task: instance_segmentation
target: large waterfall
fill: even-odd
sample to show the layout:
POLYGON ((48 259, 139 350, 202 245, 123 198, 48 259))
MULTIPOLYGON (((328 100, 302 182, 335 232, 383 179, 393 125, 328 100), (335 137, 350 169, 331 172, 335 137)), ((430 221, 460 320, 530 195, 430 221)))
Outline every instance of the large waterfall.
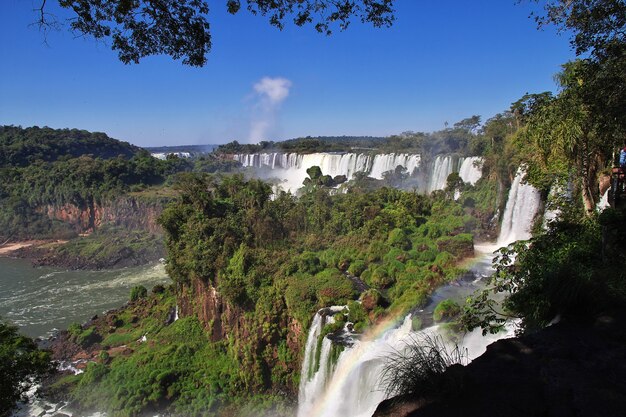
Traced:
POLYGON ((304 180, 308 176, 306 170, 313 166, 319 166, 323 174, 332 176, 345 175, 349 181, 356 172, 365 172, 368 176, 382 180, 384 172, 394 170, 398 165, 406 168, 409 174, 413 174, 420 164, 420 155, 398 153, 372 155, 363 153, 315 153, 311 154, 281 153, 246 154, 234 155, 234 159, 240 162, 245 167, 253 167, 261 170, 266 169, 272 170, 266 176, 280 179, 283 189, 294 192, 301 187, 304 180))
MULTIPOLYGON (((307 176, 306 170, 313 166, 319 166, 324 174, 333 177, 343 174, 349 180, 353 178, 355 173, 362 172, 375 179, 383 179, 384 172, 393 171, 398 166, 405 167, 410 176, 415 174, 420 167, 421 157, 417 154, 398 153, 380 154, 354 153, 322 153, 304 154, 272 152, 274 153, 237 154, 232 157, 246 167, 253 167, 261 171, 266 170, 262 175, 279 180, 283 189, 294 192, 301 187, 304 180, 307 176)), ((427 192, 445 188, 447 178, 450 173, 457 172, 465 182, 473 184, 481 177, 480 157, 456 158, 450 155, 440 155, 435 158, 429 171, 423 174, 424 185, 419 188, 427 192)))
POLYGON ((502 220, 500 234, 497 243, 500 246, 505 246, 515 241, 529 239, 531 236, 531 231, 532 223, 541 203, 539 192, 534 187, 529 184, 522 183, 525 172, 521 167, 517 172, 509 193, 505 210, 502 220))
MULTIPOLYGON (((298 417, 370 417, 384 398, 384 387, 380 386, 381 374, 390 353, 402 351, 411 340, 419 340, 427 335, 445 337, 446 332, 437 325, 418 331, 413 331, 411 315, 406 316, 400 326, 390 326, 386 329, 381 325, 362 337, 353 336, 353 344, 345 348, 336 361, 332 361, 333 356, 329 354, 332 342, 326 337, 322 342, 320 355, 316 353, 318 339, 323 327, 323 317, 328 314, 328 310, 322 310, 315 316, 307 341, 299 394, 298 417), (319 355, 318 372, 311 373, 312 359, 319 355)), ((471 270, 481 278, 493 273, 491 266, 492 251, 499 246, 508 244, 515 240, 529 238, 533 221, 540 204, 539 192, 530 185, 522 183, 523 171, 519 169, 508 197, 501 233, 496 245, 476 245, 476 251, 482 251, 471 270)), ((508 323, 504 332, 494 335, 483 336, 479 329, 465 335, 459 345, 467 351, 470 360, 480 356, 489 344, 499 339, 514 336, 515 323, 508 323)), ((433 302, 421 312, 423 318, 429 317, 437 303, 445 298, 456 298, 461 300, 481 285, 477 282, 465 282, 440 288, 432 297, 433 302)), ((449 163, 443 156, 440 161, 441 170, 448 169, 449 163)), ((459 165, 462 169, 464 163, 471 164, 474 169, 478 169, 473 162, 460 161, 459 165)), ((475 172, 470 175, 480 176, 475 172)), ((333 311, 340 311, 335 307, 333 311)))

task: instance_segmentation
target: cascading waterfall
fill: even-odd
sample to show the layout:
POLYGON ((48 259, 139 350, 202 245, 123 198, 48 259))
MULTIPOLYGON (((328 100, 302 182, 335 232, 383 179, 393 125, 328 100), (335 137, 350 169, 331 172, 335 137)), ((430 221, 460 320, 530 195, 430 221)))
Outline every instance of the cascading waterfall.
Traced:
MULTIPOLYGON (((319 369, 310 379, 304 371, 301 378, 298 412, 297 417, 371 417, 379 403, 385 399, 384 388, 380 386, 381 376, 386 363, 386 359, 391 353, 404 350, 411 340, 422 340, 425 336, 445 338, 446 332, 437 325, 417 332, 412 330, 412 316, 408 315, 400 326, 384 332, 377 337, 364 338, 360 340, 354 340, 353 346, 344 348, 335 365, 328 362, 328 353, 332 342, 326 337, 322 344, 319 369)), ((482 336, 482 331, 478 329, 466 335, 460 344, 461 348, 466 349, 470 360, 482 355, 489 344, 496 340, 514 335, 515 323, 508 323, 505 331, 495 335, 482 336)), ((317 343, 317 337, 310 331, 309 336, 314 338, 307 340, 307 351, 304 358, 314 356, 315 352, 308 350, 317 343)))
MULTIPOLYGON (((373 155, 364 153, 320 153, 304 154, 272 152, 274 153, 237 154, 232 157, 246 167, 252 167, 261 171, 265 170, 270 171, 261 176, 278 179, 283 189, 294 192, 301 187, 304 180, 308 176, 306 170, 313 166, 319 166, 323 174, 332 176, 345 175, 349 181, 358 172, 364 172, 370 177, 381 180, 385 172, 392 171, 402 165, 411 176, 420 168, 421 157, 417 154, 395 153, 373 155)), ((482 175, 480 164, 483 158, 477 157, 458 158, 458 163, 454 164, 456 159, 450 155, 439 155, 434 160, 431 172, 425 173, 425 185, 423 189, 427 192, 445 188, 448 175, 453 172, 458 172, 464 182, 474 184, 482 175)))
POLYGON ((525 173, 524 169, 520 167, 517 172, 509 193, 507 202, 502 221, 500 234, 497 243, 500 246, 505 246, 518 240, 525 240, 531 238, 531 229, 534 218, 539 208, 541 202, 539 192, 532 185, 521 183, 525 173))
MULTIPOLYGON (((386 359, 391 352, 404 350, 408 340, 419 340, 426 336, 435 337, 442 336, 445 340, 445 332, 438 326, 433 326, 423 330, 413 332, 411 316, 408 315, 400 326, 389 329, 381 325, 367 336, 353 339, 353 345, 345 348, 335 363, 328 363, 328 356, 324 352, 330 348, 331 341, 326 338, 323 342, 319 370, 313 375, 309 375, 311 369, 306 362, 316 355, 317 341, 323 327, 317 313, 314 319, 307 342, 299 395, 298 417, 371 417, 379 403, 385 399, 383 387, 379 386, 386 359)), ((506 222, 497 241, 498 246, 506 245, 516 240, 529 238, 532 223, 540 204, 539 193, 533 186, 521 183, 525 171, 519 169, 509 194, 504 217, 506 222)), ((467 349, 468 359, 472 360, 484 353, 489 344, 500 339, 514 336, 516 323, 508 322, 505 331, 495 335, 484 336, 479 328, 465 335, 459 345, 462 349, 467 349)), ((471 269, 476 275, 484 277, 490 275, 493 271, 491 264, 492 252, 497 246, 489 245, 477 245, 475 250, 482 251, 471 269)), ((449 298, 450 292, 459 291, 457 286, 449 285, 440 290, 449 298)), ((442 159, 441 164, 448 163, 442 159)))
POLYGON ((427 191, 429 193, 436 190, 440 190, 445 188, 448 176, 453 172, 454 165, 452 156, 448 155, 440 155, 435 158, 433 163, 433 167, 428 184, 427 191))
POLYGON ((315 398, 324 390, 327 374, 330 370, 329 357, 332 346, 332 342, 327 338, 323 340, 319 357, 319 365, 317 371, 313 372, 316 362, 318 343, 318 339, 324 326, 335 322, 331 315, 347 308, 343 306, 334 306, 319 310, 315 315, 309 330, 301 372, 301 377, 302 381, 299 388, 299 404, 304 408, 309 408, 313 406, 308 401, 315 398))
POLYGON ((483 161, 481 157, 468 157, 459 159, 459 175, 464 182, 473 185, 482 177, 482 163, 483 161))
POLYGON ((282 182, 285 189, 293 192, 302 186, 302 182, 308 176, 306 170, 313 166, 319 166, 324 174, 333 177, 344 174, 348 180, 352 179, 356 172, 365 172, 368 176, 382 180, 384 172, 394 170, 398 165, 406 168, 409 174, 413 174, 420 164, 420 155, 399 153, 381 154, 373 155, 362 153, 318 153, 308 154, 286 153, 261 153, 257 154, 237 154, 232 157, 246 167, 271 170, 268 176, 278 178, 282 182))

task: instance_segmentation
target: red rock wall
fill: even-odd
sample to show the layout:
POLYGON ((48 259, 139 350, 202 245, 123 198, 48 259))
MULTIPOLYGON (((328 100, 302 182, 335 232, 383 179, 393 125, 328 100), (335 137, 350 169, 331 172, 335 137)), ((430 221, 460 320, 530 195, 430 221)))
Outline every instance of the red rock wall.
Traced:
POLYGON ((60 206, 50 205, 43 207, 42 211, 51 219, 55 219, 72 225, 78 233, 90 233, 106 224, 134 229, 146 230, 152 233, 160 233, 161 229, 156 220, 162 212, 164 204, 159 202, 143 202, 130 197, 125 197, 100 204, 89 204, 84 207, 68 204, 60 206))

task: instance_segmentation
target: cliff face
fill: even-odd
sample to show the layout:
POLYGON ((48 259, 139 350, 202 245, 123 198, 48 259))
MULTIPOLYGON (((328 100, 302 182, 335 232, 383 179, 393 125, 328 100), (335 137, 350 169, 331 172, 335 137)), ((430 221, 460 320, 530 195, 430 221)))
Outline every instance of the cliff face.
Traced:
POLYGON ((160 233, 161 229, 157 223, 157 219, 163 210, 165 203, 160 201, 145 201, 128 196, 124 196, 110 201, 106 201, 99 204, 91 202, 83 207, 67 204, 59 206, 55 205, 42 206, 41 211, 51 219, 58 220, 71 225, 77 233, 90 233, 106 224, 123 227, 133 230, 143 230, 153 233, 160 233))
POLYGON ((381 417, 408 417, 463 416, 468 417, 503 416, 522 417, 623 416, 626 409, 626 310, 618 313, 599 316, 587 323, 561 322, 532 335, 499 341, 489 346, 486 353, 465 367, 456 365, 448 369, 445 374, 452 383, 448 390, 436 398, 425 398, 418 395, 381 403, 374 416, 381 417))
POLYGON ((180 317, 193 316, 198 318, 212 342, 224 342, 228 344, 230 353, 235 356, 240 365, 249 375, 247 383, 251 392, 287 392, 294 396, 297 391, 297 385, 292 376, 300 370, 301 358, 305 336, 301 324, 295 319, 288 316, 286 307, 281 297, 274 299, 272 305, 257 305, 253 311, 243 309, 228 302, 211 283, 198 279, 193 279, 190 284, 186 284, 179 287, 177 300, 180 317))
POLYGON ((211 340, 216 342, 227 338, 229 334, 240 334, 246 326, 243 317, 243 311, 236 307, 233 307, 228 303, 224 299, 212 285, 196 278, 189 286, 183 286, 178 298, 179 306, 179 314, 182 316, 197 316, 200 321, 207 330, 211 340))

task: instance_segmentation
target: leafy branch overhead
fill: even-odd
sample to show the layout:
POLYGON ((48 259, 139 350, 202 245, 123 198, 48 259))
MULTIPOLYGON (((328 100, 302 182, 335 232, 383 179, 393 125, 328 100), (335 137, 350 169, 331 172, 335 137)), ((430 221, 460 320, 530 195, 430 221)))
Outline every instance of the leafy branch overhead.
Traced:
MULTIPOLYGON (((183 65, 202 66, 206 64, 206 56, 212 47, 209 19, 209 6, 206 0, 59 0, 60 7, 72 10, 76 17, 70 19, 70 28, 79 34, 91 36, 97 39, 110 39, 112 49, 118 51, 119 59, 125 63, 138 63, 143 57, 165 53, 175 59, 182 59, 183 65)), ((329 35, 337 28, 344 31, 354 18, 370 23, 377 27, 390 27, 394 20, 393 0, 225 0, 228 13, 235 14, 244 8, 254 15, 268 16, 270 24, 282 30, 289 19, 297 26, 312 25, 318 32, 329 35)), ((46 25, 43 9, 46 3, 42 0, 40 25, 46 25)))
POLYGON ((539 27, 554 25, 562 32, 568 32, 572 34, 570 42, 578 55, 590 52, 602 56, 608 50, 626 41, 626 3, 622 0, 530 0, 543 5, 543 14, 534 16, 539 27))

